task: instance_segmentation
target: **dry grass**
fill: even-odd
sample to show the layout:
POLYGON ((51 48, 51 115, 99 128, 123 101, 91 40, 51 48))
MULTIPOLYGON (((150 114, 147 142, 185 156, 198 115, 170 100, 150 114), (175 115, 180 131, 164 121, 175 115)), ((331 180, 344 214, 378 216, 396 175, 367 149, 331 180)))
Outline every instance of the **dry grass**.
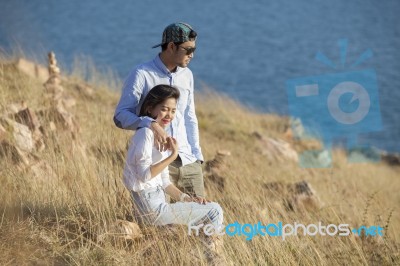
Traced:
MULTIPOLYGON (((287 126, 287 119, 273 115, 257 114, 247 110, 228 98, 209 90, 196 97, 203 153, 210 160, 218 149, 231 150, 225 174, 226 184, 224 193, 209 190, 209 198, 219 202, 224 209, 225 224, 237 221, 241 223, 272 222, 294 223, 347 223, 354 227, 364 224, 385 226, 384 238, 334 237, 317 237, 293 236, 283 241, 279 238, 258 236, 249 242, 242 237, 225 237, 225 256, 229 264, 240 265, 316 265, 358 265, 362 264, 383 265, 400 264, 399 242, 400 216, 399 210, 400 196, 400 169, 382 164, 347 164, 343 151, 334 151, 334 166, 330 169, 302 169, 292 162, 275 162, 262 155, 260 146, 253 132, 272 137, 281 137, 287 126), (263 185, 271 181, 294 182, 306 180, 312 184, 325 206, 316 211, 305 213, 274 211, 276 207, 269 199, 263 185)), ((195 238, 187 236, 185 227, 173 232, 164 229, 148 228, 143 239, 132 241, 113 240, 99 241, 98 236, 107 230, 107 226, 117 219, 130 219, 130 200, 121 180, 121 176, 127 141, 133 133, 118 129, 113 125, 112 115, 120 94, 106 89, 112 84, 121 84, 117 82, 95 84, 95 96, 91 99, 82 97, 74 87, 79 81, 79 68, 63 85, 67 92, 78 100, 72 111, 80 124, 79 145, 85 149, 87 157, 76 151, 70 134, 59 132, 50 134, 46 143, 47 148, 35 156, 49 163, 55 172, 51 175, 36 177, 29 170, 16 166, 10 158, 2 157, 0 164, 0 255, 0 265, 187 265, 192 264, 205 265, 204 261, 197 260, 188 253, 198 246, 195 238)), ((39 110, 42 106, 42 96, 43 87, 41 83, 18 72, 16 68, 4 64, 9 58, 1 58, 0 71, 0 114, 9 103, 25 101, 32 110, 39 110)))

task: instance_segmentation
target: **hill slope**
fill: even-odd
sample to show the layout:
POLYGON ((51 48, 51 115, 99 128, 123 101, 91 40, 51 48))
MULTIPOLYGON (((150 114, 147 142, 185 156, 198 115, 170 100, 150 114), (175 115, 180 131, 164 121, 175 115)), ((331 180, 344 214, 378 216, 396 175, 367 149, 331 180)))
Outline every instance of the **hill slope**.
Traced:
MULTIPOLYGON (((3 58, 0 63, 0 156, 0 181, 1 185, 0 206, 1 215, 0 230, 0 264, 39 264, 114 265, 159 264, 163 265, 205 263, 188 254, 198 245, 195 238, 187 236, 186 228, 179 228, 172 233, 164 229, 145 228, 141 239, 123 240, 117 237, 103 238, 117 219, 130 220, 130 198, 121 181, 121 177, 127 142, 133 132, 117 129, 111 121, 120 94, 112 92, 105 83, 88 84, 75 76, 62 77, 60 84, 43 86, 43 80, 36 74, 28 75, 14 62, 3 58), (21 128, 14 123, 27 114, 36 118, 30 127, 21 128), (16 136, 25 136, 18 145, 16 136), (30 131, 31 139, 27 141, 26 136, 30 131)), ((201 144, 206 160, 211 160, 219 150, 229 151, 231 156, 223 156, 223 162, 216 172, 209 169, 205 180, 209 198, 220 203, 224 210, 225 225, 237 221, 242 224, 269 223, 337 224, 344 223, 352 227, 378 225, 384 227, 384 237, 330 236, 290 236, 283 241, 280 237, 256 236, 250 241, 245 241, 245 236, 225 237, 225 257, 229 264, 241 265, 280 264, 297 265, 334 264, 400 264, 399 242, 400 216, 400 168, 383 163, 371 164, 347 164, 344 151, 334 150, 334 167, 326 169, 302 169, 291 155, 309 145, 291 140, 287 135, 288 119, 270 114, 258 114, 250 111, 224 96, 208 90, 195 96, 200 130, 201 144), (305 179, 313 197, 298 198, 290 188, 305 179), (281 139, 282 150, 275 150, 271 140, 281 139)))

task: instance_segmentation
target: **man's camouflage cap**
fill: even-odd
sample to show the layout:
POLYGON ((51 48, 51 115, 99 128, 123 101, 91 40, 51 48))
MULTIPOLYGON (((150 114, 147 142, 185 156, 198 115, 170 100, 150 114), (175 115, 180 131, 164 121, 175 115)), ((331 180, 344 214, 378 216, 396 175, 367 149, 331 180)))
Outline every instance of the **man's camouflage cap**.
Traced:
POLYGON ((163 45, 170 42, 178 43, 182 42, 193 41, 197 38, 189 38, 190 33, 193 31, 192 27, 188 24, 186 23, 181 22, 177 23, 174 23, 169 25, 164 29, 162 37, 162 42, 159 44, 152 47, 153 48, 155 48, 163 45))

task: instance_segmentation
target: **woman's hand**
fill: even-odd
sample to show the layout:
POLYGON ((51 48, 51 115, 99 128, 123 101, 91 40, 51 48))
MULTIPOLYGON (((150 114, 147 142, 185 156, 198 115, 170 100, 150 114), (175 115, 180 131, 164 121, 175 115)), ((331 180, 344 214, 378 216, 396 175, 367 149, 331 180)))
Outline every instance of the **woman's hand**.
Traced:
POLYGON ((175 159, 174 160, 177 158, 178 154, 178 144, 176 140, 177 139, 173 139, 175 138, 169 136, 168 138, 167 136, 167 144, 168 148, 171 152, 171 156, 175 159))
POLYGON ((197 203, 205 205, 207 203, 212 202, 202 197, 195 197, 191 199, 193 200, 191 201, 197 202, 197 203))
POLYGON ((190 197, 185 197, 183 200, 183 202, 194 202, 194 199, 193 198, 189 196, 190 197))
POLYGON ((204 205, 207 203, 212 202, 202 197, 190 197, 189 195, 185 194, 183 195, 185 195, 181 201, 184 202, 194 202, 204 205))
POLYGON ((165 147, 169 147, 167 148, 173 152, 166 158, 159 162, 155 164, 151 165, 150 169, 152 178, 159 174, 160 173, 172 163, 178 156, 178 146, 177 142, 174 138, 170 137, 167 137, 167 141, 166 142, 165 147))
POLYGON ((151 124, 151 128, 154 134, 155 145, 160 152, 166 151, 168 147, 167 142, 167 135, 165 131, 157 122, 153 121, 151 124))

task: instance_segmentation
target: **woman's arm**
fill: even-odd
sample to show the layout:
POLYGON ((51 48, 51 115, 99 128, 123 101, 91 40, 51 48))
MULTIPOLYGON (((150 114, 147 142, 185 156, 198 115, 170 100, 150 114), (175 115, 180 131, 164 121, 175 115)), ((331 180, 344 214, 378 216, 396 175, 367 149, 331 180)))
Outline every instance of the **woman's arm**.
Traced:
POLYGON ((165 192, 174 199, 178 201, 184 201, 188 202, 192 201, 191 197, 188 195, 180 191, 175 185, 171 184, 165 188, 165 192))
MULTIPOLYGON (((129 179, 135 178, 139 179, 143 182, 146 182, 153 178, 159 174, 168 167, 168 165, 174 161, 178 155, 177 150, 177 146, 175 142, 175 151, 171 149, 172 151, 171 155, 165 159, 153 165, 152 157, 152 153, 154 142, 154 135, 150 128, 143 128, 138 130, 135 134, 132 139, 132 143, 128 151, 126 166, 127 172, 129 179)), ((171 147, 172 140, 167 140, 167 142, 171 147)))
POLYGON ((151 174, 151 178, 155 177, 156 176, 161 173, 164 169, 176 159, 178 155, 178 149, 176 140, 171 137, 167 137, 167 145, 170 149, 172 154, 163 160, 153 165, 152 164, 150 168, 151 174))
POLYGON ((196 202, 200 204, 205 204, 210 202, 211 201, 204 199, 206 198, 198 197, 190 197, 188 194, 184 193, 178 189, 175 185, 171 184, 165 188, 165 192, 174 199, 178 201, 185 202, 196 202))

